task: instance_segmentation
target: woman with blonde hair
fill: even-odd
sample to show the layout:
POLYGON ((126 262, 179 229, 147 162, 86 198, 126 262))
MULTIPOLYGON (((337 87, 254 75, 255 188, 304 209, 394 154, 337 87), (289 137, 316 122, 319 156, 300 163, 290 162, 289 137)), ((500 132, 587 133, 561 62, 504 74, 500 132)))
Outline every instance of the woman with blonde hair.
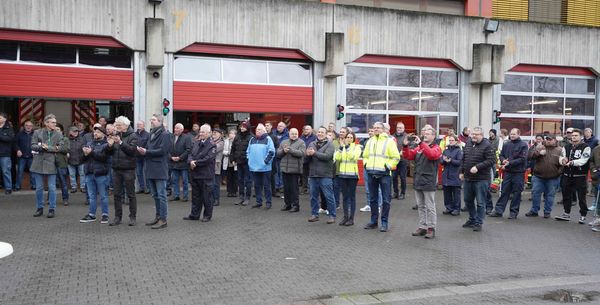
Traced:
POLYGON ((339 164, 339 171, 337 175, 339 179, 343 198, 343 211, 344 215, 342 221, 338 224, 341 226, 352 226, 354 223, 354 216, 356 209, 356 187, 359 179, 358 166, 358 160, 360 159, 362 150, 360 145, 355 143, 356 141, 356 135, 351 131, 348 132, 344 140, 335 152, 334 157, 335 162, 339 164))

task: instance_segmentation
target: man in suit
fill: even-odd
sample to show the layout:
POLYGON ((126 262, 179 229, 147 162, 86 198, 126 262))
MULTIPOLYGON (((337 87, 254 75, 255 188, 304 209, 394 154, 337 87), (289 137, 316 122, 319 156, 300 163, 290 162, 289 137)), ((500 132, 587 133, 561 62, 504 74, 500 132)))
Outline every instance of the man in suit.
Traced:
POLYGON ((192 139, 191 135, 183 133, 184 128, 182 124, 178 123, 174 126, 174 131, 171 136, 173 144, 173 148, 171 154, 169 162, 169 167, 171 171, 171 180, 174 196, 171 200, 176 201, 180 200, 180 196, 179 181, 182 180, 182 193, 183 201, 187 201, 189 197, 188 190, 189 179, 187 159, 192 146, 192 139))
POLYGON ((190 215, 182 219, 187 220, 199 220, 202 211, 202 222, 206 222, 210 221, 212 217, 213 203, 211 199, 211 195, 213 188, 215 169, 216 147, 214 142, 210 140, 211 132, 211 128, 209 124, 205 124, 200 127, 198 138, 195 142, 192 150, 188 157, 187 162, 191 171, 192 181, 192 206, 190 215))

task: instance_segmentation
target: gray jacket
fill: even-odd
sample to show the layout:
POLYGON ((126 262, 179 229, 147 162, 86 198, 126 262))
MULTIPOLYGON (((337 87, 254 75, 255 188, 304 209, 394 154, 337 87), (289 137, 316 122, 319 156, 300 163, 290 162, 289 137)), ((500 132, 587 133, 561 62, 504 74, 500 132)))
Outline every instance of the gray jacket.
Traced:
POLYGON ((54 131, 50 133, 46 127, 38 130, 33 133, 31 145, 32 145, 33 161, 29 171, 40 174, 57 174, 56 157, 56 153, 67 153, 68 149, 64 144, 62 133, 54 131), (42 144, 47 144, 48 148, 43 150, 42 144))
POLYGON ((333 155, 334 157, 335 148, 332 142, 325 140, 320 144, 318 140, 311 143, 308 148, 314 148, 316 152, 311 156, 305 156, 309 161, 309 177, 324 178, 334 178, 334 164, 333 155))
POLYGON ((282 141, 277 149, 276 156, 280 159, 280 166, 281 172, 288 174, 302 174, 303 166, 303 161, 306 149, 304 141, 299 138, 295 140, 287 139, 282 141), (289 146, 289 150, 286 154, 282 148, 289 146))
POLYGON ((221 175, 222 165, 223 156, 224 150, 224 141, 221 137, 218 141, 212 141, 215 145, 216 149, 215 168, 215 175, 221 175))

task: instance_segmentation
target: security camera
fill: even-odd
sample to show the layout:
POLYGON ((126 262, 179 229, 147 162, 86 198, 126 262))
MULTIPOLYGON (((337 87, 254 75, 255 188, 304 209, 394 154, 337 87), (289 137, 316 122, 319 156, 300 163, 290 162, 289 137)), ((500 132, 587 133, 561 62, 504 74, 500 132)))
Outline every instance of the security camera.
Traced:
POLYGON ((152 74, 154 78, 159 78, 160 77, 160 73, 158 72, 153 72, 153 74, 152 74))

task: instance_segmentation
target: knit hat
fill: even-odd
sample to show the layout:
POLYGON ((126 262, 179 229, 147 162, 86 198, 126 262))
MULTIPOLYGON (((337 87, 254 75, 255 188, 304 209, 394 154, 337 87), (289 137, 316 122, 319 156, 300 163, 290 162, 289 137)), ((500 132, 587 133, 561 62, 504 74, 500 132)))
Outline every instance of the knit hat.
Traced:
POLYGON ((246 129, 249 129, 250 125, 248 121, 243 121, 240 125, 240 127, 242 127, 246 129))
POLYGON ((497 130, 495 129, 490 129, 490 131, 488 132, 495 134, 493 135, 497 135, 497 130))
POLYGON ((101 127, 94 127, 94 130, 98 130, 104 134, 105 135, 107 135, 107 132, 105 128, 101 127))

